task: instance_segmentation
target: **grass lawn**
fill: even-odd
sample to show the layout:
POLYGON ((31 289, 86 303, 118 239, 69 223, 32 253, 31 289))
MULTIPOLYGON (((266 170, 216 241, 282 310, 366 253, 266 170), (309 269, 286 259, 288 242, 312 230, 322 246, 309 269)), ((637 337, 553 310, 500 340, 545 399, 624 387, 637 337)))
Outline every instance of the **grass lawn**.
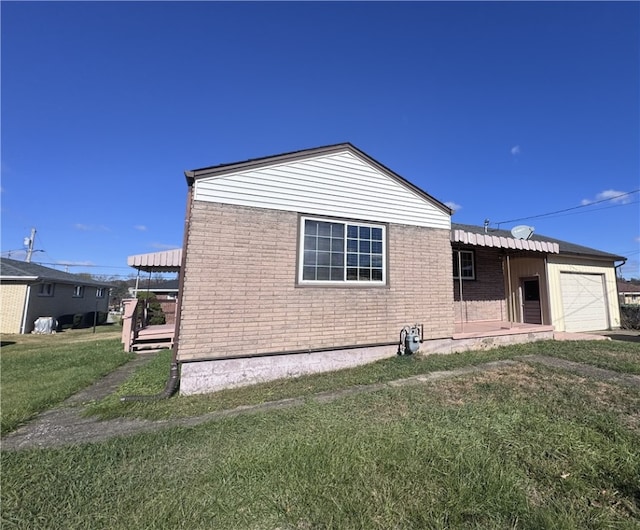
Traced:
POLYGON ((124 353, 119 339, 120 330, 111 326, 97 327, 95 335, 91 330, 68 330, 63 333, 48 335, 3 335, 0 353, 1 381, 0 399, 2 404, 1 430, 3 434, 14 429, 41 411, 50 408, 130 359, 132 355, 124 353))
MULTIPOLYGON (((174 429, 62 449, 3 452, 1 482, 2 528, 79 528, 297 529, 484 528, 640 528, 640 390, 589 379, 545 367, 524 363, 498 370, 351 396, 324 405, 311 401, 301 407, 223 419, 192 428, 174 429)), ((549 342, 470 354, 393 359, 358 369, 214 394, 205 398, 173 398, 167 402, 126 405, 119 413, 139 414, 147 406, 150 416, 172 416, 163 407, 173 405, 177 415, 237 404, 385 380, 499 358, 539 353, 588 362, 621 372, 640 373, 640 347, 635 344, 608 342, 568 343, 549 342)), ((160 356, 154 365, 140 371, 129 384, 128 390, 155 392, 165 379, 168 359, 160 356)))
POLYGON ((141 369, 112 396, 88 407, 87 413, 105 419, 121 417, 135 417, 155 420, 198 415, 209 412, 286 398, 297 397, 354 386, 388 381, 439 370, 446 370, 501 359, 511 359, 527 355, 537 354, 553 356, 578 362, 586 362, 598 367, 640 375, 640 344, 613 341, 571 342, 545 341, 499 348, 482 352, 468 352, 451 355, 440 355, 395 357, 360 367, 331 373, 311 375, 294 379, 280 380, 242 388, 226 390, 207 395, 183 397, 179 396, 168 400, 149 403, 134 402, 120 403, 119 396, 130 394, 152 395, 162 391, 169 372, 171 352, 163 352, 149 364, 141 369))

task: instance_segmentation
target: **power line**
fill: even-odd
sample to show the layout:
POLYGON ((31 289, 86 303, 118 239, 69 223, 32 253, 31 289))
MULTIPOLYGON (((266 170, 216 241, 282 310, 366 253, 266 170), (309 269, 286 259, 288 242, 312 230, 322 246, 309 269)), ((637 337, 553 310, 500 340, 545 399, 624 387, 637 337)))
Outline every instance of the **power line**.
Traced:
POLYGON ((495 224, 499 227, 502 223, 503 224, 527 220, 545 217, 570 211, 583 208, 586 208, 597 204, 614 200, 636 193, 640 192, 640 188, 632 191, 620 194, 613 197, 592 202, 586 204, 564 209, 546 213, 525 217, 498 222, 495 224))

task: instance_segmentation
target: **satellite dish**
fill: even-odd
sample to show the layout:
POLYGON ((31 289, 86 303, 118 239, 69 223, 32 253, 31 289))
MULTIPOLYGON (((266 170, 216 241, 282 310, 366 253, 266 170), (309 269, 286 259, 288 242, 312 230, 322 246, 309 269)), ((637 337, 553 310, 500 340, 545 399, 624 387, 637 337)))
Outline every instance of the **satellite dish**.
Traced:
POLYGON ((534 231, 534 227, 532 227, 525 225, 518 225, 511 229, 511 233, 514 238, 518 239, 529 240, 532 235, 534 231))

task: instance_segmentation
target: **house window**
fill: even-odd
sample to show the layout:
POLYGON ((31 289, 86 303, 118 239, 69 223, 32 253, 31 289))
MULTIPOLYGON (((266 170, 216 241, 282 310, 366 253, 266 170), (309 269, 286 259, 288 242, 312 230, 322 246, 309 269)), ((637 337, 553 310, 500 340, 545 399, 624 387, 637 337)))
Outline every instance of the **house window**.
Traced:
POLYGON ((96 298, 104 298, 105 296, 106 288, 102 287, 98 288, 96 288, 96 298))
POLYGON ((453 275, 454 279, 460 279, 459 268, 459 264, 461 267, 463 280, 475 280, 475 271, 474 254, 472 251, 460 250, 453 250, 453 275))
POLYGON ((306 218, 302 218, 302 231, 300 255, 299 278, 300 283, 320 283, 384 284, 386 280, 385 253, 385 226, 361 223, 341 222, 306 218))
POLYGON ((52 283, 41 283, 43 284, 39 284, 38 295, 38 296, 49 297, 53 296, 54 292, 54 284, 52 283))
POLYGON ((84 293, 84 286, 80 285, 75 285, 73 291, 73 297, 78 298, 79 298, 83 297, 84 293))

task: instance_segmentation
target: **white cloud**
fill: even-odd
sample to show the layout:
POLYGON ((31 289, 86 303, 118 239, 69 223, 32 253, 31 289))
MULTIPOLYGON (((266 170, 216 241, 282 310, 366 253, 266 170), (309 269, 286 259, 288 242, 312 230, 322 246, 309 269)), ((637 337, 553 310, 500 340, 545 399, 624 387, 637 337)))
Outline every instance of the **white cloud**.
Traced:
POLYGON ((166 250, 180 248, 180 247, 181 246, 158 243, 153 243, 149 246, 160 250, 166 250))
POLYGON ((516 156, 520 154, 521 152, 521 147, 518 145, 516 145, 512 147, 510 151, 511 153, 511 155, 516 156))
POLYGON ((134 228, 135 229, 139 231, 146 231, 147 229, 148 228, 144 225, 135 225, 134 228))
POLYGON ((448 201, 446 202, 443 203, 455 212, 454 213, 462 209, 462 206, 452 201, 448 201))
POLYGON ((639 243, 640 243, 640 236, 639 236, 635 238, 635 241, 639 243))
POLYGON ((62 260, 64 261, 56 261, 56 264, 62 266, 92 266, 96 265, 93 262, 89 261, 66 261, 62 260))
POLYGON ((630 203, 632 199, 630 194, 626 192, 609 189, 601 192, 597 193, 594 199, 583 199, 580 204, 584 206, 595 202, 607 200, 615 204, 626 204, 630 203))
POLYGON ((610 200, 614 203, 625 204, 631 202, 631 197, 626 192, 610 189, 599 193, 595 196, 597 200, 610 200))
POLYGON ((78 223, 74 224, 74 228, 81 231, 103 231, 107 232, 111 230, 107 226, 103 225, 89 225, 81 223, 78 223))

